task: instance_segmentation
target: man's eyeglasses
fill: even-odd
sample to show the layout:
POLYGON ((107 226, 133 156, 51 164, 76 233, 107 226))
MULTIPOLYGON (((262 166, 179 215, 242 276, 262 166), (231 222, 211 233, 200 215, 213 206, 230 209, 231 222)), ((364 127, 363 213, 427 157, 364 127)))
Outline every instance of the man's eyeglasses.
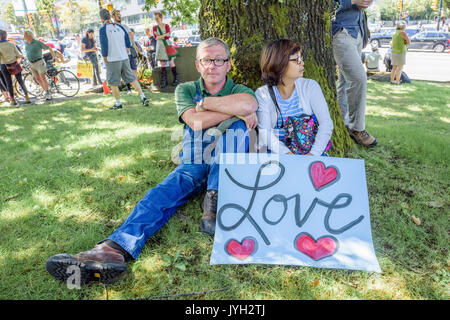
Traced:
POLYGON ((214 59, 204 58, 200 58, 202 59, 198 59, 198 60, 201 64, 203 67, 207 67, 211 65, 211 63, 214 63, 214 65, 219 67, 224 65, 225 63, 226 62, 230 60, 229 58, 225 59, 220 58, 214 59))
POLYGON ((304 62, 303 57, 301 56, 296 57, 298 58, 293 58, 288 60, 291 61, 297 62, 297 64, 302 64, 300 63, 304 62))

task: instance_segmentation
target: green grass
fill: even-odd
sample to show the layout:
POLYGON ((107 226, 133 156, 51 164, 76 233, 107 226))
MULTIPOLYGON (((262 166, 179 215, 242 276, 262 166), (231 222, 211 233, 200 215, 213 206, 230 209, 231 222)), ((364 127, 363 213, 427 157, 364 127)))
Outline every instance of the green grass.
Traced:
POLYGON ((172 94, 148 94, 153 102, 150 108, 142 107, 137 96, 123 96, 125 108, 119 112, 106 110, 113 102, 113 98, 96 95, 48 104, 14 108, 3 105, 0 110, 0 299, 105 299, 107 290, 108 299, 127 299, 228 288, 203 295, 182 297, 193 299, 449 299, 450 262, 449 255, 449 170, 450 86, 443 84, 418 82, 397 87, 384 83, 369 82, 367 115, 368 131, 378 138, 379 144, 376 148, 368 150, 355 146, 348 157, 365 159, 368 184, 373 239, 376 252, 383 274, 352 271, 278 266, 209 266, 212 238, 199 231, 201 195, 179 209, 176 215, 148 242, 138 260, 129 264, 129 274, 125 279, 107 287, 97 283, 70 291, 65 284, 56 281, 45 271, 45 261, 52 255, 59 253, 75 253, 89 249, 98 241, 108 236, 129 214, 148 189, 162 181, 175 167, 170 158, 171 150, 179 141, 171 138, 182 127, 178 123, 172 94), (412 215, 422 220, 420 226, 414 223, 412 215))

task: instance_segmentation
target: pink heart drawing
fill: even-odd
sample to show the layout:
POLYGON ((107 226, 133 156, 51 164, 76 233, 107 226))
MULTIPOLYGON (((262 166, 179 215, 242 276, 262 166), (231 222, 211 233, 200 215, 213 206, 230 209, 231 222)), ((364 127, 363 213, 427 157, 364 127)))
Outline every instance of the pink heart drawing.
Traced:
POLYGON ((330 185, 330 183, 336 183, 339 179, 339 172, 337 168, 333 166, 329 166, 328 168, 325 168, 325 164, 320 161, 315 161, 310 166, 310 177, 312 181, 314 187, 318 192, 322 188, 330 185))
POLYGON ((310 235, 307 233, 300 233, 296 238, 294 245, 296 249, 305 254, 314 260, 318 260, 323 259, 332 255, 338 250, 338 240, 331 236, 326 236, 318 238, 317 241, 310 235))
POLYGON ((245 260, 247 258, 253 253, 256 251, 257 244, 255 239, 254 239, 250 237, 245 237, 241 243, 233 239, 232 239, 227 243, 225 247, 228 254, 241 260, 245 260))

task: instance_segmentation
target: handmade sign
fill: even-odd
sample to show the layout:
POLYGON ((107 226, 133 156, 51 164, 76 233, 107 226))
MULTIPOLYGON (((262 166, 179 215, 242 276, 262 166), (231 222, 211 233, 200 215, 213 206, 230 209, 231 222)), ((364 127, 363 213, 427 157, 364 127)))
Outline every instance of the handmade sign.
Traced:
POLYGON ((79 61, 77 64, 77 77, 80 78, 92 78, 93 76, 93 66, 91 62, 85 62, 79 61))
POLYGON ((381 272, 372 243, 367 187, 363 160, 326 157, 316 157, 296 155, 262 154, 223 154, 220 166, 216 230, 210 264, 262 264, 295 265, 325 268, 335 268, 381 272))

